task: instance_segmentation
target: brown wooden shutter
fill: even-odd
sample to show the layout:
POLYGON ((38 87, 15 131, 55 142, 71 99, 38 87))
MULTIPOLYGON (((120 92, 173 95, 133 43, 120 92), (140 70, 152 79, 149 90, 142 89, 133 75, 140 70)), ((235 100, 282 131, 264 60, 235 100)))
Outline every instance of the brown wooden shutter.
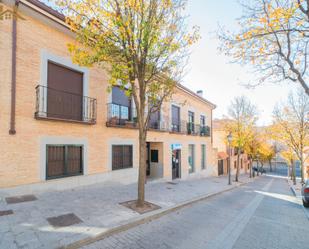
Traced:
POLYGON ((47 111, 48 117, 52 117, 56 118, 78 120, 82 120, 83 102, 83 73, 65 67, 54 63, 49 61, 48 63, 48 67, 47 82, 48 86, 47 95, 47 111))
POLYGON ((82 147, 80 146, 68 146, 67 163, 67 174, 71 175, 78 174, 82 173, 82 147))
POLYGON ((48 178, 61 176, 65 174, 65 146, 47 146, 47 176, 48 178))
POLYGON ((47 145, 47 153, 46 178, 48 179, 62 177, 83 174, 83 147, 78 145, 47 145))
POLYGON ((112 148, 112 170, 116 170, 120 169, 129 168, 133 167, 133 146, 131 145, 113 145, 112 148))

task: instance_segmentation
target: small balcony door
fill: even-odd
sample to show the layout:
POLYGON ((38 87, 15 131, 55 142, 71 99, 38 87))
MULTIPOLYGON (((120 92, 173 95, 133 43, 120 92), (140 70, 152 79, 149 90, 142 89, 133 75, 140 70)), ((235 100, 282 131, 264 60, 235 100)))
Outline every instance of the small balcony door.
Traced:
POLYGON ((49 61, 48 63, 47 88, 47 117, 50 117, 62 119, 68 119, 82 121, 83 105, 83 73, 65 67, 54 63, 49 61))
POLYGON ((180 108, 174 105, 172 105, 172 131, 180 132, 180 108))

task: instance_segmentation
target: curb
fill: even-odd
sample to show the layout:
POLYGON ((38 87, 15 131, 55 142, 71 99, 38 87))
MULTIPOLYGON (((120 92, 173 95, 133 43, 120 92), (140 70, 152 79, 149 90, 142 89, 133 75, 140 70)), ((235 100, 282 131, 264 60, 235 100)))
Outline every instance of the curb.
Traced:
POLYGON ((157 219, 168 214, 202 201, 214 196, 230 191, 253 181, 251 180, 247 182, 241 182, 236 186, 217 192, 213 192, 206 195, 200 196, 184 202, 174 205, 174 206, 158 210, 147 216, 134 218, 128 221, 127 220, 125 224, 121 224, 115 227, 111 228, 106 231, 102 232, 97 235, 85 238, 69 244, 67 245, 58 247, 58 249, 76 249, 90 244, 116 234, 146 223, 157 219))
MULTIPOLYGON (((301 205, 303 209, 305 215, 308 219, 309 221, 309 209, 304 207, 305 206, 301 205)), ((298 197, 296 193, 296 191, 293 186, 292 184, 291 186, 288 181, 289 186, 290 185, 290 189, 293 194, 297 199, 298 197)))
POLYGON ((292 185, 291 187, 290 185, 290 189, 294 196, 297 197, 297 195, 295 190, 292 185))

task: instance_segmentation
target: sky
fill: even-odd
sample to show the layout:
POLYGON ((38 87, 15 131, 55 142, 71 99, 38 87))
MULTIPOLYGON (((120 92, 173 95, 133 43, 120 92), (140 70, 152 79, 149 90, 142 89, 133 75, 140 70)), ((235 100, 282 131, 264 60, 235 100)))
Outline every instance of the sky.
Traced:
POLYGON ((200 27, 201 40, 192 48, 192 52, 187 67, 187 72, 182 83, 186 86, 195 91, 202 90, 205 98, 218 106, 214 111, 214 118, 220 118, 227 113, 228 107, 235 96, 246 95, 252 103, 257 106, 260 118, 258 122, 259 125, 266 125, 270 123, 272 119, 272 112, 275 104, 285 99, 294 86, 296 84, 284 82, 280 84, 266 83, 253 89, 247 88, 242 84, 257 78, 252 76, 248 69, 244 68, 239 65, 229 63, 229 58, 219 53, 217 49, 219 45, 214 33, 217 29, 219 24, 229 28, 236 28, 236 18, 240 17, 242 13, 242 9, 237 0, 188 0, 188 6, 187 8, 189 25, 196 25, 200 27))

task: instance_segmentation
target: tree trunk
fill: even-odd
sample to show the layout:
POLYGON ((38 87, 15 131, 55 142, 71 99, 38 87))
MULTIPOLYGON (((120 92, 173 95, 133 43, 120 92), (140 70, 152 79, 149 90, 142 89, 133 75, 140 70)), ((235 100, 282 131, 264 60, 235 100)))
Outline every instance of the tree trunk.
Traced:
POLYGON ((239 175, 239 171, 240 157, 240 150, 238 147, 237 156, 237 163, 236 172, 235 181, 238 182, 239 175))
POLYGON ((288 165, 290 173, 290 180, 293 180, 293 169, 291 164, 289 165, 288 165))
POLYGON ((301 153, 300 167, 301 173, 301 183, 304 183, 304 174, 305 176, 304 167, 304 163, 303 154, 301 153))
POLYGON ((257 176, 259 176, 259 160, 257 160, 257 176))
POLYGON ((139 127, 139 166, 138 185, 138 196, 137 205, 138 207, 142 207, 144 205, 145 197, 145 191, 146 171, 146 133, 143 128, 144 127, 139 127))
POLYGON ((292 164, 291 162, 292 166, 293 181, 293 184, 296 185, 296 171, 294 162, 292 160, 292 164))
POLYGON ((270 172, 272 172, 272 166, 271 159, 269 160, 270 172))
POLYGON ((250 158, 249 165, 250 168, 249 169, 249 177, 252 178, 252 161, 250 158))

